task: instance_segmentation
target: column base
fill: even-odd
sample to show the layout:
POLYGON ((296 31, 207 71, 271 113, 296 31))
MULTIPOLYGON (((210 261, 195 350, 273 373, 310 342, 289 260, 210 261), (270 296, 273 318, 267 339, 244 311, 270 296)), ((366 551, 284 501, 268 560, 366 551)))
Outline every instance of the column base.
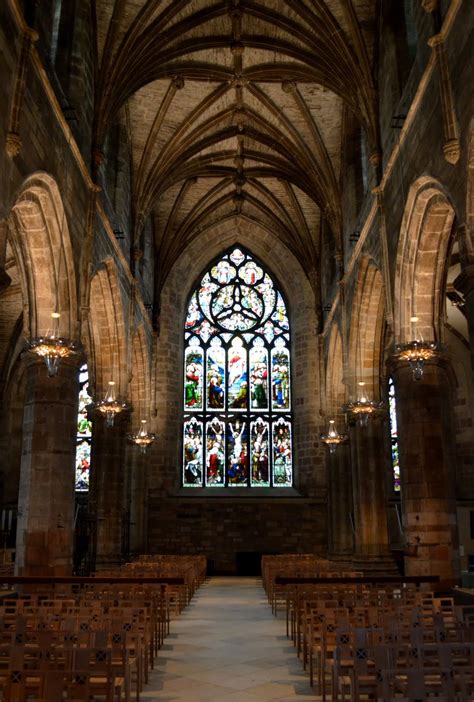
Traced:
POLYGON ((393 556, 389 553, 385 552, 380 554, 354 554, 352 561, 352 569, 356 571, 362 571, 365 576, 373 577, 385 575, 386 576, 401 576, 393 556))

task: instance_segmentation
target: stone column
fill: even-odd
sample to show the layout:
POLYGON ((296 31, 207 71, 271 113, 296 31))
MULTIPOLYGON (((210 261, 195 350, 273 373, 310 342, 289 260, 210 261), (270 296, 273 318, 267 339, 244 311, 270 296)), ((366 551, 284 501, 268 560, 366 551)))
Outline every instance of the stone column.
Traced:
POLYGON ((70 575, 72 571, 76 436, 78 401, 78 358, 74 357, 60 361, 57 377, 49 377, 43 360, 30 354, 24 356, 26 383, 23 429, 23 438, 18 511, 16 573, 23 575, 70 575))
POLYGON ((91 516, 95 523, 95 542, 92 546, 95 551, 95 560, 96 568, 106 567, 116 565, 122 562, 123 529, 126 467, 126 434, 128 430, 128 412, 124 411, 116 416, 113 427, 107 427, 104 418, 98 413, 94 413, 94 420, 92 434, 90 502, 91 516))
POLYGON ((376 416, 363 427, 356 421, 350 430, 353 491, 353 505, 355 540, 354 567, 366 571, 379 570, 382 563, 387 563, 389 556, 389 545, 387 503, 385 492, 386 480, 384 425, 384 417, 376 416))
POLYGON ((6 247, 7 243, 7 224, 6 220, 0 220, 0 293, 10 285, 11 280, 5 270, 6 247))
POLYGON ((455 493, 455 465, 451 386, 448 373, 449 367, 447 360, 440 359, 436 362, 426 364, 422 380, 414 381, 409 367, 405 364, 397 364, 393 371, 397 403, 397 422, 398 426, 403 522, 409 554, 405 558, 405 570, 407 575, 434 574, 451 583, 460 577, 460 568, 455 493))
POLYGON ((454 284, 455 288, 463 294, 465 299, 464 312, 466 316, 468 324, 470 348, 471 354, 471 367, 474 374, 474 262, 469 265, 465 266, 459 276, 455 279, 454 284))
POLYGON ((135 555, 146 553, 147 549, 147 533, 148 499, 148 486, 147 465, 150 458, 150 449, 144 454, 137 447, 133 447, 131 455, 130 467, 131 471, 130 480, 131 491, 130 508, 130 552, 135 555))
POLYGON ((350 517, 352 509, 352 480, 350 458, 350 449, 348 444, 343 444, 337 448, 333 455, 328 451, 327 459, 329 494, 328 516, 329 532, 329 551, 331 556, 337 558, 347 558, 353 554, 353 535, 350 517))

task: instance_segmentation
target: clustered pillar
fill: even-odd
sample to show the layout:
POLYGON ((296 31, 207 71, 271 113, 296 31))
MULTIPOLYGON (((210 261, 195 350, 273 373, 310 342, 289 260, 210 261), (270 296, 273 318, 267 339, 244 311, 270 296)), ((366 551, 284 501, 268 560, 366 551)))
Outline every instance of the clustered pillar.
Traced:
POLYGON ((459 578, 460 572, 455 493, 454 436, 452 422, 452 401, 448 361, 439 359, 425 365, 422 381, 413 381, 411 369, 405 364, 398 365, 393 372, 397 401, 397 421, 399 432, 399 447, 401 474, 401 490, 404 528, 407 545, 405 568, 407 575, 439 575, 443 581, 451 582, 459 578))
POLYGON ((385 448, 383 417, 377 416, 368 420, 365 426, 356 422, 350 429, 353 487, 353 504, 355 548, 354 553, 354 568, 368 570, 383 563, 389 554, 389 543, 387 513, 387 504, 385 492, 384 452, 385 448))
POLYGON ((351 557, 353 549, 353 535, 350 515, 352 511, 352 481, 350 457, 350 448, 348 444, 343 444, 336 449, 334 453, 328 453, 328 468, 329 500, 328 509, 329 531, 330 539, 329 548, 332 557, 351 557))
POLYGON ((19 496, 17 538, 16 571, 21 575, 70 575, 72 567, 74 516, 75 452, 78 397, 78 363, 77 356, 62 360, 56 377, 49 378, 43 359, 25 354, 23 361, 25 365, 26 387, 23 427, 23 444, 19 496))
POLYGON ((113 427, 107 427, 102 417, 95 417, 92 443, 91 462, 90 509, 92 518, 95 523, 95 564, 98 569, 119 564, 122 560, 124 551, 125 529, 129 527, 125 511, 126 477, 124 470, 126 447, 124 436, 127 431, 129 418, 127 412, 122 412, 116 416, 113 427))

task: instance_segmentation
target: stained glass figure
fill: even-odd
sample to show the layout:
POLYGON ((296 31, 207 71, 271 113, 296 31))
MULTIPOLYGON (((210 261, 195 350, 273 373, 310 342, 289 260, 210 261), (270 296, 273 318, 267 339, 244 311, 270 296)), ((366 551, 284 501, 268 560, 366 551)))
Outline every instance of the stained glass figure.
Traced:
POLYGON ((191 409, 195 410, 203 408, 202 396, 203 396, 202 388, 203 360, 203 351, 196 337, 193 337, 186 351, 185 358, 185 405, 186 409, 191 409))
POLYGON ((252 469, 251 482, 252 486, 270 486, 270 481, 268 447, 269 445, 269 434, 268 423, 264 421, 260 416, 255 421, 251 423, 251 465, 252 469))
POLYGON ((273 426, 273 443, 274 465, 274 485, 280 485, 287 486, 291 485, 292 473, 291 426, 289 422, 281 418, 273 426))
POLYGON ((250 382, 251 408, 257 410, 268 410, 268 351, 261 339, 257 339, 250 350, 250 382))
POLYGON ((275 347, 272 351, 272 403, 273 409, 280 410, 288 410, 290 407, 290 385, 289 362, 289 352, 282 339, 278 339, 275 343, 275 347))
POLYGON ((87 414, 86 406, 91 403, 92 399, 88 392, 89 378, 88 369, 86 363, 80 368, 79 375, 79 399, 77 428, 76 449, 75 478, 75 491, 85 492, 89 491, 90 475, 91 450, 92 430, 92 423, 87 414))
POLYGON ((207 408, 211 410, 220 410, 224 409, 225 397, 225 351, 220 340, 216 337, 211 343, 207 353, 207 408))
POLYGON ((228 485, 246 485, 248 477, 248 468, 247 427, 246 423, 237 418, 236 420, 228 422, 228 481, 228 485))
POLYGON ((391 446, 392 466, 392 472, 393 488, 395 492, 400 492, 400 474, 399 455, 398 434, 396 412, 396 403, 395 388, 393 379, 390 376, 388 386, 389 413, 390 423, 391 446))
POLYGON ((214 262, 204 274, 189 299, 184 331, 185 346, 184 357, 183 487, 241 486, 246 487, 287 487, 292 485, 290 353, 290 328, 285 300, 269 273, 247 252, 239 247, 234 247, 214 262))
POLYGON ((215 418, 207 424, 206 439, 206 486, 224 486, 225 450, 225 424, 217 418, 215 418))
POLYGON ((243 410, 247 409, 248 384, 247 377, 247 350, 245 349, 241 338, 237 337, 233 341, 228 353, 228 361, 227 365, 228 371, 228 403, 229 409, 236 409, 243 410))
POLYGON ((184 470, 183 483, 188 486, 201 487, 203 478, 203 434, 202 423, 192 419, 184 423, 183 439, 184 451, 184 470))

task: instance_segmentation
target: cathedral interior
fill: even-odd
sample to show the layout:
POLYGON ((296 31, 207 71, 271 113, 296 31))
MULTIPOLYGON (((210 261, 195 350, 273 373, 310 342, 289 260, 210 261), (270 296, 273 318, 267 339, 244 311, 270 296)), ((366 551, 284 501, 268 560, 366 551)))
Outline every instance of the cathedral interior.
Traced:
POLYGON ((358 572, 439 576, 445 583, 460 583, 474 565, 474 2, 467 0, 4 0, 0 5, 0 479, 2 569, 26 576, 86 575, 144 554, 205 555, 210 574, 252 574, 265 554, 315 554, 358 572))

